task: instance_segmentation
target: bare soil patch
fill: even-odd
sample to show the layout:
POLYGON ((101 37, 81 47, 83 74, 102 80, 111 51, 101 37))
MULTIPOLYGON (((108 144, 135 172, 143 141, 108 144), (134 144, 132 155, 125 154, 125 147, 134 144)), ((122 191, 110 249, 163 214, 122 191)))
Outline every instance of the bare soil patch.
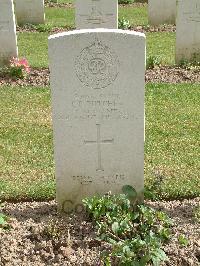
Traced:
MULTIPOLYGON (((62 266, 69 265, 102 265, 100 257, 101 251, 108 249, 108 245, 102 241, 96 240, 96 232, 93 224, 88 218, 85 213, 75 214, 68 216, 62 216, 57 213, 55 200, 50 202, 34 202, 12 203, 6 203, 1 211, 11 217, 10 220, 11 230, 6 230, 0 229, 0 266, 9 266, 18 265, 23 266, 58 265, 62 266)), ((163 247, 170 260, 162 264, 164 266, 196 266, 200 265, 200 227, 198 222, 194 218, 194 210, 200 203, 200 198, 181 201, 158 202, 146 201, 146 203, 152 207, 165 211, 174 221, 173 236, 169 243, 163 247), (185 234, 190 243, 186 246, 180 246, 177 240, 177 236, 185 234)))
POLYGON ((45 0, 45 6, 48 7, 52 7, 67 8, 74 8, 74 4, 70 3, 56 3, 52 2, 49 0, 45 0))
MULTIPOLYGON (((164 25, 166 24, 158 26, 154 26, 146 25, 148 26, 143 25, 139 26, 130 26, 132 27, 128 30, 145 33, 151 32, 176 32, 176 26, 174 25, 164 25)), ((42 32, 42 29, 38 29, 32 25, 31 24, 27 24, 22 26, 17 26, 17 32, 21 32, 19 33, 26 32, 42 32)), ((75 30, 75 28, 71 26, 66 26, 64 27, 54 27, 51 29, 45 31, 48 31, 50 35, 51 34, 60 33, 68 31, 75 30)), ((44 29, 43 29, 44 31, 46 30, 44 29)))
POLYGON ((131 27, 130 30, 131 30, 144 33, 151 32, 176 32, 176 26, 174 25, 169 25, 163 24, 165 25, 153 26, 149 25, 147 26, 143 26, 145 25, 131 27))
MULTIPOLYGON (((75 8, 75 5, 72 3, 56 3, 52 2, 49 0, 45 0, 45 6, 48 7, 58 7, 71 8, 75 8)), ((147 5, 147 3, 135 2, 136 3, 124 4, 119 4, 120 7, 141 7, 147 5)))
POLYGON ((180 83, 200 83, 200 68, 186 69, 178 67, 164 66, 162 66, 157 68, 146 70, 146 73, 145 77, 147 84, 148 82, 157 83, 173 83, 171 84, 180 83))
MULTIPOLYGON (((188 69, 184 69, 177 67, 164 66, 158 68, 146 70, 146 74, 145 78, 147 83, 151 82, 156 83, 170 83, 174 84, 179 83, 200 83, 200 68, 188 69)), ((49 69, 44 68, 40 69, 35 68, 31 69, 30 75, 25 78, 24 80, 11 78, 7 75, 4 74, 0 72, 0 86, 2 85, 17 86, 40 86, 42 87, 49 86, 49 69)))

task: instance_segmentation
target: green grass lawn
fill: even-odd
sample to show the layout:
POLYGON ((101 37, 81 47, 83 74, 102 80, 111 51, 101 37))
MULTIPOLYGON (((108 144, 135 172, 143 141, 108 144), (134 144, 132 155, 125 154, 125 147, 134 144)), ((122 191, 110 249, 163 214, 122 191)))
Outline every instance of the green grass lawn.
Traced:
POLYGON ((18 45, 19 55, 20 57, 24 57, 28 60, 29 64, 33 67, 47 67, 48 65, 48 38, 49 34, 47 33, 41 33, 37 32, 35 33, 26 32, 18 34, 18 45))
MULTIPOLYGON (((19 55, 22 57, 26 57, 32 67, 48 67, 48 47, 47 49, 48 43, 47 39, 50 34, 46 32, 26 32, 22 33, 18 33, 18 39, 19 55)), ((175 63, 175 33, 167 32, 156 32, 154 33, 147 33, 147 56, 154 56, 159 57, 163 65, 164 64, 171 65, 175 63)), ((51 8, 45 7, 46 19, 46 23, 52 27, 74 27, 74 9, 70 8, 51 8)), ((148 22, 147 17, 147 5, 141 7, 119 7, 119 17, 122 18, 123 17, 129 20, 132 25, 147 25, 148 22)))
POLYGON ((152 33, 148 33, 146 34, 147 48, 147 58, 150 56, 156 56, 160 58, 162 64, 165 65, 174 65, 175 63, 175 33, 171 32, 156 32, 152 33))
MULTIPOLYGON (((155 193, 159 194, 160 198, 175 198, 192 197, 200 195, 199 179, 198 158, 199 151, 198 140, 199 133, 198 124, 198 117, 200 110, 198 100, 200 96, 199 85, 186 85, 148 84, 146 87, 146 133, 145 156, 145 179, 146 187, 150 189, 155 193)), ((50 96, 49 89, 39 88, 22 88, 0 87, 0 114, 1 118, 0 125, 0 185, 0 199, 49 199, 55 196, 54 166, 53 162, 52 131, 50 105, 50 96)))
POLYGON ((50 198, 54 193, 53 167, 52 146, 52 136, 50 112, 49 99, 49 89, 34 88, 30 89, 22 88, 23 89, 6 87, 0 87, 2 93, 0 102, 1 108, 0 137, 0 167, 1 171, 0 178, 0 191, 4 191, 1 197, 20 197, 45 197, 50 198))
POLYGON ((120 7, 119 10, 119 18, 125 17, 124 18, 128 20, 132 26, 144 25, 148 25, 147 7, 147 4, 146 6, 140 7, 134 8, 136 7, 120 7))
POLYGON ((63 8, 45 8, 46 22, 46 23, 51 25, 54 27, 64 27, 68 26, 75 27, 75 10, 70 8, 69 9, 63 8))
MULTIPOLYGON (((40 32, 34 33, 25 32, 23 33, 19 33, 18 36, 19 55, 22 57, 26 57, 32 67, 48 67, 48 39, 49 33, 38 33, 40 32)), ((161 60, 163 64, 170 64, 168 65, 174 64, 175 60, 174 58, 175 50, 175 33, 161 32, 163 33, 149 33, 145 36, 147 36, 147 57, 151 55, 158 56, 161 60)))

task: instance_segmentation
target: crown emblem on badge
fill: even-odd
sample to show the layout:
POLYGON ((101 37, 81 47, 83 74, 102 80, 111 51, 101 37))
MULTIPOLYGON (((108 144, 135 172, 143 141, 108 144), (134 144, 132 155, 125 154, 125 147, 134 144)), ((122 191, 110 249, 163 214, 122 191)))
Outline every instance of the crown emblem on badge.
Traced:
POLYGON ((88 48, 92 53, 97 54, 104 54, 108 49, 107 47, 102 45, 101 40, 100 42, 97 38, 94 43, 89 47, 88 48))

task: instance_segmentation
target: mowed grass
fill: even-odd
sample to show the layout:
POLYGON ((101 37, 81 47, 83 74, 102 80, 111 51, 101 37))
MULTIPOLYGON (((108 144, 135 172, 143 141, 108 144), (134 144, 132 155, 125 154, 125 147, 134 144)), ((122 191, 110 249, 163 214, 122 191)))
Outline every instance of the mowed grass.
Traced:
POLYGON ((145 170, 146 184, 148 188, 154 190, 160 198, 166 199, 191 197, 200 195, 200 187, 199 182, 200 174, 200 165, 199 161, 200 147, 199 129, 200 97, 200 84, 189 85, 189 84, 170 85, 164 84, 149 84, 146 89, 146 129, 145 158, 145 170))
MULTIPOLYGON (((193 197, 200 195, 199 176, 199 163, 198 159, 199 151, 199 137, 198 120, 200 109, 199 103, 200 95, 198 84, 194 85, 183 84, 177 85, 157 84, 148 84, 146 87, 146 132, 145 155, 145 181, 146 187, 161 198, 170 199, 174 198, 193 197)), ((50 94, 49 89, 39 88, 22 88, 0 87, 1 98, 0 99, 0 113, 1 117, 0 126, 0 195, 0 199, 15 199, 19 200, 26 199, 49 199, 55 196, 55 186, 53 156, 52 131, 50 104, 50 94)))
POLYGON ((75 10, 71 8, 47 8, 46 6, 45 10, 46 20, 46 24, 50 24, 53 27, 75 27, 75 10))
POLYGON ((143 26, 148 25, 148 18, 147 9, 147 5, 139 7, 120 7, 119 10, 119 19, 124 18, 128 20, 132 26, 145 25, 143 26))
POLYGON ((1 108, 0 113, 1 118, 0 125, 0 195, 1 198, 16 198, 20 199, 27 198, 51 198, 54 194, 53 164, 52 149, 52 137, 51 122, 49 100, 49 90, 40 88, 22 88, 0 87, 1 96, 0 103, 1 108))
POLYGON ((38 68, 44 67, 48 67, 48 38, 49 34, 47 33, 41 33, 37 32, 33 33, 29 32, 18 33, 18 43, 19 57, 25 57, 28 61, 32 68, 33 67, 40 67, 38 68))
POLYGON ((162 65, 174 65, 175 63, 175 39, 176 37, 174 32, 156 32, 152 33, 147 33, 146 36, 147 54, 147 58, 150 56, 155 56, 159 58, 162 65))
MULTIPOLYGON (((18 34, 18 39, 19 55, 22 57, 26 57, 32 67, 48 67, 48 36, 51 34, 45 33, 33 33, 25 32, 18 34)), ((173 65, 175 62, 175 33, 171 33, 165 32, 159 33, 146 33, 147 41, 147 56, 158 56, 162 62, 162 64, 169 65, 173 65)))

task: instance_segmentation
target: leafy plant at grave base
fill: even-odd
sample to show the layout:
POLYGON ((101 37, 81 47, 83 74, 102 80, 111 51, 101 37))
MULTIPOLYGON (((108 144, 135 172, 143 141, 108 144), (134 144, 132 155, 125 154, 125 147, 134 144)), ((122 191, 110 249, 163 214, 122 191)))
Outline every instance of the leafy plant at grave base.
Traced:
POLYGON ((189 61, 187 59, 183 58, 179 61, 178 67, 179 66, 183 68, 187 68, 189 64, 189 61))
POLYGON ((118 0, 118 4, 129 4, 134 2, 134 0, 118 0))
POLYGON ((146 62, 146 69, 152 69, 156 67, 156 66, 160 66, 161 64, 161 60, 158 56, 150 55, 152 56, 148 56, 146 62))
MULTIPOLYGON (((7 216, 1 212, 0 213, 0 230, 3 229, 5 230, 10 228, 10 226, 8 222, 9 220, 8 216, 7 216)), ((1 207, 1 202, 0 205, 1 207)))
POLYGON ((15 78, 24 79, 30 72, 30 68, 28 62, 25 58, 17 59, 19 58, 12 58, 14 59, 10 60, 10 65, 8 69, 8 72, 11 77, 15 78))
MULTIPOLYGON (((134 188, 131 193, 116 195, 108 193, 102 197, 95 196, 92 198, 87 198, 82 201, 89 215, 96 223, 98 234, 101 240, 105 241, 110 245, 110 249, 103 252, 102 257, 104 264, 108 266, 114 263, 118 265, 130 265, 141 266, 150 263, 154 265, 159 265, 160 262, 168 259, 164 251, 162 250, 161 245, 170 239, 171 233, 172 220, 164 213, 160 211, 157 211, 143 204, 132 205, 128 197, 131 195, 133 201, 134 197, 134 188)), ((131 191, 129 186, 124 189, 131 191)))
POLYGON ((123 17, 124 18, 118 19, 118 28, 121 29, 125 30, 129 29, 131 25, 130 24, 129 20, 128 20, 123 17))
POLYGON ((10 228, 10 226, 8 222, 9 218, 5 215, 6 214, 0 213, 0 229, 4 229, 5 230, 10 228))
POLYGON ((61 237, 61 232, 59 228, 59 224, 58 221, 50 220, 45 227, 43 233, 44 235, 51 239, 57 240, 58 239, 61 237))
POLYGON ((164 177, 159 171, 155 171, 153 174, 153 179, 150 179, 148 183, 146 188, 144 190, 144 198, 147 199, 158 200, 162 198, 160 197, 163 193, 163 187, 165 179, 165 175, 164 177))
POLYGON ((183 58, 180 60, 179 65, 180 67, 190 70, 190 69, 199 68, 200 66, 200 55, 198 54, 194 54, 191 60, 190 60, 183 58))
POLYGON ((33 29, 34 29, 40 32, 50 32, 52 29, 53 28, 52 25, 48 24, 39 24, 37 25, 33 25, 33 29))

